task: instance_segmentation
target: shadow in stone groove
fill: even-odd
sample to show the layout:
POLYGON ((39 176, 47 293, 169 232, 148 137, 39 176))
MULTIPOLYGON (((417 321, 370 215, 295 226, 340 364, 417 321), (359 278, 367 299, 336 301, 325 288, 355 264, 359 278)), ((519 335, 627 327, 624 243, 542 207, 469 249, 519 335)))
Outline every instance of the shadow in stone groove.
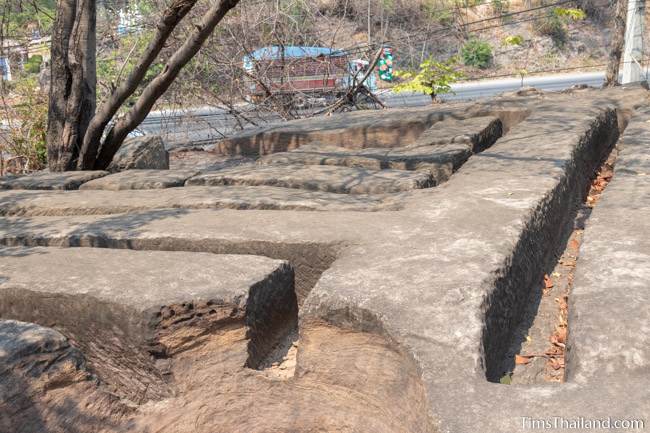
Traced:
MULTIPOLYGON (((525 320, 527 304, 531 301, 536 307, 540 302, 533 292, 539 292, 544 274, 552 271, 558 253, 567 242, 578 207, 585 199, 592 179, 619 137, 618 123, 615 110, 607 110, 598 116, 598 121, 581 138, 570 160, 562 164, 563 172, 556 187, 541 200, 526 221, 522 234, 512 254, 495 275, 494 289, 484 300, 482 308, 485 315, 482 339, 482 367, 487 379, 492 382, 498 382, 503 375, 512 370, 514 360, 507 357, 517 327, 525 320)), ((500 155, 494 155, 498 160, 500 155)))
MULTIPOLYGON (((522 320, 514 330, 510 349, 507 354, 503 367, 503 371, 512 372, 515 368, 514 359, 515 355, 521 353, 529 335, 530 331, 538 317, 543 299, 543 281, 539 281, 539 289, 530 291, 528 303, 525 308, 522 320)), ((544 273, 550 276, 554 265, 567 249, 568 244, 572 237, 572 233, 576 230, 584 230, 586 222, 592 213, 592 209, 583 205, 578 209, 574 219, 570 224, 570 227, 561 240, 559 244, 556 252, 553 256, 555 260, 544 273)), ((554 314, 553 321, 555 324, 557 320, 554 314)))

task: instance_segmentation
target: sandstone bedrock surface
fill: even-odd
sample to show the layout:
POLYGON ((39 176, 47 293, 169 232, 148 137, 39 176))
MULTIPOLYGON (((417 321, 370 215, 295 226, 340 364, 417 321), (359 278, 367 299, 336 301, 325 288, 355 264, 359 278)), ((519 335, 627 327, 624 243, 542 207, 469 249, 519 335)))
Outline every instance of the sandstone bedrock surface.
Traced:
MULTIPOLYGON (((639 87, 554 93, 526 92, 493 100, 414 110, 349 114, 277 125, 224 140, 217 151, 272 159, 274 154, 336 147, 339 154, 380 148, 398 151, 470 143, 486 125, 501 123, 499 138, 487 148, 475 148, 445 182, 407 190, 354 194, 350 187, 328 190, 336 176, 314 177, 314 185, 292 184, 301 172, 357 168, 344 164, 322 165, 294 158, 292 174, 285 164, 252 164, 234 169, 243 179, 262 179, 266 170, 280 170, 294 181, 272 186, 257 180, 249 185, 187 186, 155 190, 125 191, 76 191, 0 191, 0 242, 3 246, 0 271, 0 348, 20 363, 16 348, 25 346, 23 367, 2 374, 1 389, 25 389, 19 401, 6 391, 0 405, 0 428, 18 432, 269 432, 492 433, 529 431, 525 419, 643 419, 650 422, 650 361, 648 300, 650 247, 646 227, 650 212, 648 92, 639 87), (510 341, 531 296, 553 268, 594 175, 614 146, 620 151, 613 178, 587 223, 571 296, 566 383, 544 385, 507 385, 499 383, 510 341), (200 302, 220 283, 233 292, 214 307, 200 302), (51 359, 61 353, 51 372, 31 368, 35 356, 51 359), (473 125, 466 134, 446 133, 459 125, 473 125), (236 264, 246 278, 239 280, 226 271, 236 264), (123 207, 99 202, 125 196, 123 207), (33 330, 36 339, 21 342, 33 330)), ((398 172, 400 178, 419 174, 418 168, 361 167, 376 176, 398 172)), ((220 169, 197 175, 221 179, 220 169)), ((560 425, 559 432, 577 431, 560 425)))

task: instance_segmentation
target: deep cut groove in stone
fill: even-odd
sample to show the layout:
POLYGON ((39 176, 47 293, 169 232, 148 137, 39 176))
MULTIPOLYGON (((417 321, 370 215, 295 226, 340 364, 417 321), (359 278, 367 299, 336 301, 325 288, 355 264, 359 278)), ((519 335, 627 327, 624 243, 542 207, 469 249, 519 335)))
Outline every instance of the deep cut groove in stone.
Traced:
POLYGON ((484 299, 483 310, 485 315, 482 339, 482 369, 488 381, 498 382, 511 371, 512 361, 508 354, 517 328, 523 320, 532 293, 539 288, 545 274, 554 267, 557 252, 566 241, 572 230, 572 224, 579 204, 585 200, 589 186, 597 170, 610 152, 618 139, 619 133, 616 111, 610 108, 604 111, 594 120, 574 151, 571 162, 564 168, 564 172, 557 187, 539 204, 526 223, 519 241, 507 263, 501 268, 496 276, 494 290, 484 299))
POLYGON ((264 281, 252 286, 246 308, 247 313, 246 318, 248 345, 248 357, 245 366, 254 369, 259 369, 263 366, 265 361, 298 326, 298 307, 294 284, 293 272, 289 277, 284 273, 275 273, 270 277, 270 281, 264 281), (282 285, 286 287, 291 286, 292 290, 286 290, 279 295, 266 289, 270 283, 282 285))
POLYGON ((618 149, 614 148, 591 184, 585 201, 580 205, 572 226, 572 231, 562 246, 555 268, 546 274, 540 291, 532 291, 530 303, 525 314, 525 318, 516 331, 508 357, 511 361, 517 357, 521 363, 510 365, 512 373, 510 382, 514 384, 527 384, 557 382, 564 382, 567 358, 567 340, 569 329, 569 301, 577 266, 579 266, 579 251, 582 243, 585 226, 602 193, 607 187, 613 176, 615 163, 618 155, 618 149))

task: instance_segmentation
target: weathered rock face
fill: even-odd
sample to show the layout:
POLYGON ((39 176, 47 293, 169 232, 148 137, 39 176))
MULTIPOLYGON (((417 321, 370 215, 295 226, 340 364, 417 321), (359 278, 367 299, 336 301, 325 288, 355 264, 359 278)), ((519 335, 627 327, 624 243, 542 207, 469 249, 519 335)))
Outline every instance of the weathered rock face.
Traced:
POLYGON ((96 431, 106 424, 109 418, 117 419, 128 411, 114 398, 98 389, 96 377, 88 370, 83 354, 70 344, 69 340, 56 330, 29 323, 10 320, 0 320, 0 432, 43 432, 62 433, 67 431, 90 432, 96 431), (92 407, 92 413, 85 408, 92 407))
POLYGON ((219 327, 239 322, 248 326, 250 338, 249 357, 262 358, 273 338, 270 334, 277 330, 279 317, 291 326, 288 315, 296 313, 296 298, 293 289, 294 270, 285 262, 252 255, 224 255, 99 249, 65 248, 61 249, 21 248, 0 249, 0 274, 5 278, 0 283, 0 317, 45 324, 53 321, 82 348, 94 372, 111 392, 136 403, 168 396, 174 393, 152 362, 151 355, 164 358, 174 351, 182 351, 187 344, 219 327))
POLYGON ((192 180, 204 186, 132 191, 0 191, 0 214, 29 216, 0 218, 0 245, 15 248, 0 248, 0 317, 53 326, 82 352, 99 387, 84 381, 47 390, 44 397, 34 397, 34 419, 49 421, 22 428, 28 416, 13 415, 0 432, 167 433, 367 433, 507 433, 527 430, 523 417, 647 418, 650 389, 648 382, 648 271, 649 171, 650 122, 638 107, 647 106, 649 93, 621 88, 596 92, 520 97, 481 102, 451 113, 432 110, 398 149, 371 150, 405 129, 379 136, 391 112, 319 120, 331 128, 305 135, 305 122, 277 126, 256 149, 265 152, 318 140, 313 137, 328 135, 336 153, 290 151, 291 163, 217 169, 192 180), (568 384, 509 386, 498 384, 512 359, 507 352, 525 315, 557 261, 557 253, 596 170, 629 120, 614 178, 587 224, 570 307, 567 368, 568 384), (406 185, 418 177, 426 164, 441 164, 427 151, 453 145, 471 155, 444 185, 379 196, 349 195, 358 184, 367 190, 406 185), (99 392, 113 385, 118 402, 130 401, 131 413, 112 416, 98 430, 80 418, 94 420, 104 406, 95 404, 99 392), (488 128, 471 129, 447 122, 447 143, 436 143, 442 130, 423 127, 466 116, 488 128), (339 206, 388 198, 400 206, 369 213, 339 206), (355 121, 355 140, 365 130, 374 130, 366 141, 353 142, 339 132, 347 121, 355 121), (480 144, 498 124, 497 117, 506 133, 486 150, 480 144), (302 212, 290 207, 309 199, 313 212, 302 212), (285 334, 267 330, 286 330, 287 318, 298 323, 285 334), (289 263, 295 271, 295 287, 291 289, 289 263), (338 164, 321 165, 321 158, 338 164))
MULTIPOLYGON (((31 376, 36 380, 44 379, 40 385, 41 389, 47 386, 47 375, 52 376, 52 372, 58 369, 63 363, 70 362, 73 370, 82 370, 84 362, 83 357, 78 350, 70 346, 68 339, 58 332, 52 329, 43 327, 33 324, 3 319, 0 323, 0 368, 4 372, 11 370, 15 373, 24 372, 31 376), (48 368, 48 360, 54 368, 48 368)), ((0 375, 0 380, 7 380, 7 374, 0 375)))
POLYGON ((131 138, 125 141, 116 154, 108 169, 113 172, 131 169, 169 169, 169 155, 164 145, 162 138, 158 136, 144 136, 131 138))

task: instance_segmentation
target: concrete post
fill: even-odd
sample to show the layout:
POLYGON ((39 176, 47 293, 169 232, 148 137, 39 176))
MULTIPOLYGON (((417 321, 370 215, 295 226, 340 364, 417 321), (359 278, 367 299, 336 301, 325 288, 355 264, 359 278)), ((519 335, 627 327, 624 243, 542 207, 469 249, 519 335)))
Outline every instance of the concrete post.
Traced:
POLYGON ((626 28, 625 39, 625 46, 623 60, 623 76, 622 83, 624 84, 637 82, 646 80, 645 74, 641 65, 643 58, 643 40, 644 28, 645 6, 645 0, 629 0, 628 4, 626 28))

